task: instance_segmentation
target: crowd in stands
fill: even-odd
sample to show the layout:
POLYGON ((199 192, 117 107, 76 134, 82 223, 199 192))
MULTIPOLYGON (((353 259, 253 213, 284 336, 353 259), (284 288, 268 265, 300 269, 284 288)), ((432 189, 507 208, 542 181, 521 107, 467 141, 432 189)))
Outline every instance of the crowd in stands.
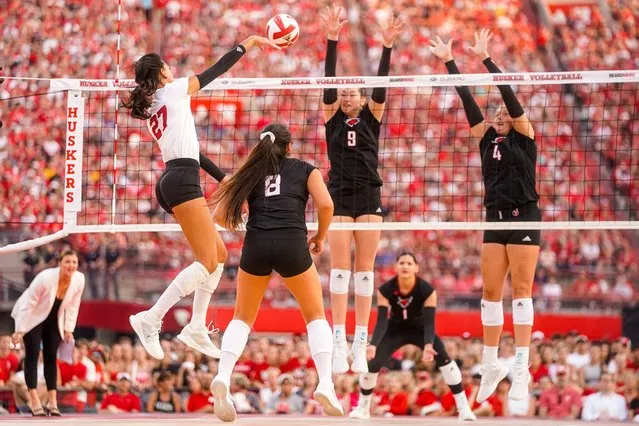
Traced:
MULTIPOLYGON (((462 72, 486 72, 478 59, 471 57, 465 47, 477 29, 487 27, 496 32, 489 50, 503 71, 537 71, 639 68, 637 34, 639 8, 618 0, 606 1, 605 13, 597 6, 549 9, 550 25, 544 28, 520 0, 465 1, 445 0, 368 0, 348 5, 346 12, 349 22, 339 42, 338 75, 375 74, 381 49, 377 22, 387 19, 390 10, 400 11, 408 26, 394 48, 391 71, 394 75, 444 73, 444 67, 426 48, 430 37, 455 38, 454 54, 462 72)), ((639 199, 639 126, 635 83, 625 85, 527 86, 518 88, 518 96, 536 127, 538 150, 538 183, 544 220, 635 220, 639 199)), ((421 222, 482 220, 481 170, 461 104, 452 89, 390 89, 380 152, 385 221, 421 222)), ((0 218, 6 229, 27 230, 18 237, 23 240, 61 229, 62 209, 66 93, 30 96, 48 91, 47 82, 8 80, 0 89, 0 98, 16 98, 3 103, 0 116, 5 125, 0 131, 0 218)), ((5 72, 10 76, 116 78, 117 3, 55 1, 45 8, 33 1, 11 0, 0 12, 0 45, 6 54, 5 72)), ((120 110, 118 143, 114 145, 115 97, 113 92, 86 92, 83 205, 78 224, 110 224, 114 181, 117 189, 116 223, 138 224, 171 222, 154 199, 154 185, 164 166, 143 122, 130 119, 120 110)), ((205 2, 190 0, 152 1, 123 1, 120 78, 132 77, 127 67, 140 55, 157 47, 178 76, 200 72, 246 35, 263 32, 264 22, 279 10, 267 0, 205 2)), ((202 150, 229 173, 244 159, 259 129, 272 120, 289 123, 302 158, 312 161, 326 173, 328 166, 320 109, 320 90, 292 91, 213 92, 195 99, 195 117, 202 150)), ((609 230, 580 232, 544 231, 537 290, 554 307, 556 296, 579 292, 631 301, 639 278, 635 233, 609 230)), ((184 239, 178 232, 105 236, 76 236, 67 241, 86 255, 82 266, 89 274, 90 296, 118 298, 119 271, 159 270, 168 277, 192 259, 184 239)), ((414 250, 423 266, 422 271, 442 292, 472 293, 481 287, 478 258, 481 239, 480 232, 383 232, 377 266, 380 281, 390 276, 393 256, 401 247, 414 250)), ((271 77, 323 75, 324 37, 315 1, 298 1, 280 6, 299 21, 302 35, 294 47, 278 52, 250 52, 225 77, 271 77)), ((225 234, 229 255, 225 285, 232 283, 239 259, 242 234, 225 234)), ((489 120, 500 99, 498 90, 477 87, 474 94, 489 120)), ((328 253, 317 261, 327 285, 328 253)), ((202 182, 209 197, 217 185, 207 176, 202 182)), ((157 289, 162 289, 167 279, 158 279, 157 289)))
MULTIPOLYGON (((639 420, 639 348, 632 350, 628 339, 590 342, 587 337, 574 332, 564 335, 547 336, 536 330, 531 347, 531 399, 517 403, 507 398, 511 378, 505 378, 491 398, 481 404, 475 402, 480 377, 481 341, 466 336, 444 339, 447 352, 461 365, 463 386, 475 413, 482 417, 510 417, 533 416, 556 419, 639 420)), ((160 341, 166 355, 163 361, 152 361, 141 346, 124 336, 110 346, 97 341, 77 340, 72 360, 59 361, 59 404, 63 412, 108 413, 137 412, 213 412, 213 403, 208 387, 217 369, 217 361, 207 359, 187 348, 176 339, 166 336, 160 341)), ((311 396, 317 384, 317 377, 306 341, 301 336, 271 338, 264 337, 251 339, 234 372, 231 389, 238 413, 293 414, 321 414, 321 409, 311 396)), ((373 416, 454 416, 456 411, 452 394, 433 363, 423 364, 419 349, 407 345, 395 353, 380 375, 372 409, 373 416)), ((0 336, 0 401, 5 411, 26 410, 24 374, 20 369, 23 352, 11 345, 9 336, 0 336)), ((348 374, 334 377, 337 393, 346 413, 356 406, 358 397, 358 375, 348 374)), ((500 345, 500 357, 510 365, 514 365, 514 339, 505 334, 500 345)), ((40 373, 39 381, 45 396, 44 379, 40 373)))

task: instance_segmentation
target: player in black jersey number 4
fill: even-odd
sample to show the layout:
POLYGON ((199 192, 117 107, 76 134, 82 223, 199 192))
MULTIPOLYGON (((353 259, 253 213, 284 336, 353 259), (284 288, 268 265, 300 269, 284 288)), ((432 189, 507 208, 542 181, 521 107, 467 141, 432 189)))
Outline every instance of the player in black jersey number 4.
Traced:
POLYGON ((236 414, 229 393, 229 385, 234 365, 246 346, 250 329, 254 323, 273 270, 280 274, 297 301, 306 324, 310 351, 319 376, 319 383, 314 395, 327 415, 340 416, 344 413, 335 394, 331 371, 331 356, 333 348, 330 327, 325 318, 322 291, 318 273, 309 252, 320 255, 333 213, 333 204, 319 170, 308 163, 288 157, 291 151, 291 134, 285 126, 271 123, 260 135, 260 140, 242 166, 218 191, 215 198, 220 201, 215 213, 215 221, 228 229, 236 229, 241 222, 243 204, 248 201, 249 211, 246 234, 241 255, 234 316, 223 335, 218 373, 210 386, 215 399, 215 413, 222 421, 234 421, 236 414), (307 241, 305 210, 310 192, 318 211, 318 232, 307 241))
MULTIPOLYGON (((540 230, 526 230, 523 223, 523 229, 509 230, 485 231, 481 257, 481 267, 483 283, 483 296, 481 302, 481 316, 484 332, 483 371, 477 402, 483 402, 494 392, 498 384, 508 374, 508 367, 497 360, 498 345, 503 325, 503 295, 505 279, 510 269, 513 296, 512 305, 516 352, 512 385, 508 397, 514 400, 528 399, 528 383, 530 379, 528 369, 529 349, 534 313, 531 295, 535 271, 539 253, 540 230)), ((491 222, 508 221, 541 221, 541 214, 537 204, 539 198, 535 184, 536 149, 535 134, 531 124, 510 85, 498 85, 506 108, 499 106, 493 126, 486 122, 468 87, 456 87, 471 127, 471 135, 481 139, 479 144, 485 193, 486 220, 491 222)), ((492 36, 488 30, 475 34, 475 44, 470 50, 480 57, 489 71, 495 73, 501 72, 487 53, 488 43, 492 36)), ((445 45, 438 36, 431 44, 433 53, 444 60, 449 73, 460 73, 451 54, 452 39, 445 45)))
MULTIPOLYGON (((380 129, 385 106, 386 88, 375 88, 368 102, 361 89, 342 89, 338 97, 338 89, 325 89, 323 97, 323 111, 330 164, 328 188, 335 205, 334 222, 347 223, 357 222, 378 223, 382 221, 381 195, 382 180, 377 172, 380 129)), ((339 230, 329 232, 331 263, 330 286, 334 340, 333 373, 345 373, 349 369, 345 328, 349 285, 351 274, 351 240, 355 240, 355 272, 354 277, 356 329, 351 355, 353 360, 352 371, 360 373, 367 371, 365 350, 368 338, 368 326, 374 288, 374 263, 381 232, 376 230, 352 231, 339 230)), ((324 11, 321 15, 327 29, 328 37, 325 74, 330 77, 336 75, 337 42, 340 31, 347 22, 339 19, 341 8, 334 6, 324 11)), ((378 75, 388 75, 393 42, 402 30, 403 24, 391 14, 381 33, 384 46, 379 67, 378 75)))
POLYGON ((445 381, 453 392, 460 420, 475 421, 476 417, 471 410, 465 393, 462 387, 462 376, 459 368, 455 361, 450 359, 441 340, 435 333, 435 313, 437 302, 437 294, 430 284, 417 276, 419 270, 414 253, 402 252, 396 259, 396 276, 381 286, 377 292, 378 318, 369 350, 368 373, 361 374, 359 379, 360 393, 357 407, 350 413, 350 417, 362 419, 369 418, 372 394, 376 385, 378 373, 391 357, 393 353, 404 345, 411 344, 423 349, 422 359, 427 362, 434 360, 445 381))

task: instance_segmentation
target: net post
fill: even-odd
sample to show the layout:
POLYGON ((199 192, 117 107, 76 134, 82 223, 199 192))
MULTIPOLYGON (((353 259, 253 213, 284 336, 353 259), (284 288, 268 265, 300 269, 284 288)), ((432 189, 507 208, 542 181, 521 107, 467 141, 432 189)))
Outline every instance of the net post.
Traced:
POLYGON ((64 206, 63 215, 63 230, 70 231, 77 226, 77 214, 81 210, 82 202, 82 170, 83 148, 84 118, 84 112, 85 100, 82 96, 81 91, 69 90, 67 93, 67 108, 65 113, 66 121, 65 155, 64 178, 64 195, 63 202, 64 206))

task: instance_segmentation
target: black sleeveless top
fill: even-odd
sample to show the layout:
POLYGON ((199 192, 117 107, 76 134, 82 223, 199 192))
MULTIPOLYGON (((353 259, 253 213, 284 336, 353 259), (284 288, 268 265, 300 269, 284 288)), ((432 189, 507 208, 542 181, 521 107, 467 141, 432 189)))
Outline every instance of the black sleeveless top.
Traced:
POLYGON ((377 169, 379 161, 378 156, 381 125, 366 104, 357 118, 350 118, 339 108, 335 114, 325 125, 330 168, 328 178, 328 189, 334 191, 338 189, 342 192, 352 192, 359 191, 361 187, 381 187, 383 183, 377 169))
POLYGON ((426 281, 416 276, 416 283, 412 290, 407 294, 401 294, 400 291, 397 276, 382 285, 379 289, 380 293, 390 302, 390 311, 389 326, 397 326, 415 328, 423 328, 424 322, 422 308, 425 302, 435 289, 426 281))
POLYGON ((247 231, 261 231, 288 228, 296 228, 307 232, 305 214, 309 195, 307 187, 308 178, 315 167, 307 162, 292 158, 285 158, 281 160, 279 174, 272 176, 268 176, 263 184, 258 184, 248 198, 249 212, 247 231))
POLYGON ((530 203, 535 203, 540 199, 536 189, 536 169, 537 147, 535 141, 513 129, 506 136, 500 136, 491 125, 480 142, 480 149, 482 165, 482 173, 485 189, 484 205, 488 213, 500 210, 512 210, 530 203))

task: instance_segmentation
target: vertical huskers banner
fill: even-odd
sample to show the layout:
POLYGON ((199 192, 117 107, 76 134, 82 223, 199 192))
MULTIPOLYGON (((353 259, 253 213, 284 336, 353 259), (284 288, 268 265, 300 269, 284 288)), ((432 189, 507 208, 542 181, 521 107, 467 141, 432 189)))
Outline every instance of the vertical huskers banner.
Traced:
POLYGON ((81 91, 69 91, 66 113, 66 120, 67 124, 66 133, 66 141, 64 177, 64 212, 79 212, 81 208, 82 190, 82 155, 84 119, 84 100, 81 96, 81 91))

